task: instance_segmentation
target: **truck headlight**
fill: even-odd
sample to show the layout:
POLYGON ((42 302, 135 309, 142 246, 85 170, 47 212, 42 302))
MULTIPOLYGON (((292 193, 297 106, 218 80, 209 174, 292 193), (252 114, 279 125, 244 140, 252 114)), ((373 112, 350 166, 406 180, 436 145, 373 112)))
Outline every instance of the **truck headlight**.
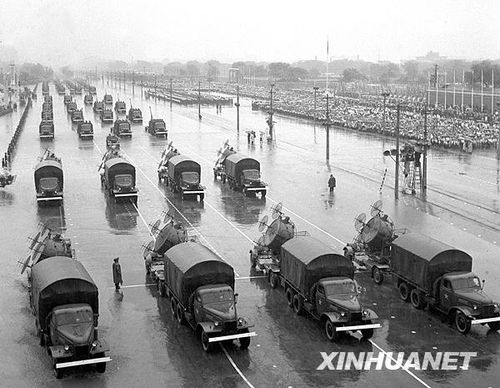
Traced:
POLYGON ((214 322, 214 326, 218 327, 219 325, 220 327, 220 322, 216 321, 214 322))
POLYGON ((97 341, 93 341, 95 342, 92 342, 91 346, 93 347, 91 348, 94 348, 98 346, 98 345, 97 341))
POLYGON ((69 345, 64 345, 64 349, 66 352, 69 351, 69 345))
POLYGON ((238 318, 238 323, 239 325, 243 325, 245 322, 246 321, 242 318, 238 318))
POLYGON ((366 310, 363 310, 363 314, 364 316, 368 316, 369 314, 370 313, 366 310))
POLYGON ((477 305, 473 305, 473 310, 477 310, 478 308, 478 306, 477 305))
POLYGON ((345 318, 346 314, 345 312, 341 312, 340 314, 343 318, 344 316, 345 318))
POLYGON ((499 306, 496 302, 494 305, 494 309, 497 313, 499 310, 499 306))

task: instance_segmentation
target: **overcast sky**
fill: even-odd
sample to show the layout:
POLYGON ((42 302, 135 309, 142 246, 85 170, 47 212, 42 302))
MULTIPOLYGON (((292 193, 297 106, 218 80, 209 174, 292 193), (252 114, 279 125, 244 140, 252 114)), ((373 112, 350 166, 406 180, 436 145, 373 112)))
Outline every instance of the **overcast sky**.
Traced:
POLYGON ((15 45, 21 60, 37 61, 52 65, 63 65, 93 56, 125 60, 201 60, 216 59, 226 62, 245 60, 290 62, 302 59, 326 59, 326 36, 330 41, 330 57, 353 57, 374 61, 379 59, 396 61, 414 58, 433 50, 452 58, 495 59, 500 57, 500 0, 420 0, 314 1, 233 0, 229 1, 149 0, 137 1, 119 0, 0 0, 0 45, 15 45))

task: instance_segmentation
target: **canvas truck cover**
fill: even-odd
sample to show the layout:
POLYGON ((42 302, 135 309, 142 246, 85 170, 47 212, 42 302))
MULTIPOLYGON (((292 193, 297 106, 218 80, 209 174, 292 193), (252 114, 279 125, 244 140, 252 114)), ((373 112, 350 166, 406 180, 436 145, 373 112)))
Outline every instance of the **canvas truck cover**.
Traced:
POLYGON ((470 272, 472 269, 472 257, 468 254, 453 247, 424 235, 416 233, 408 233, 400 236, 392 242, 391 261, 391 268, 393 272, 404 277, 410 281, 418 285, 427 291, 431 290, 434 282, 437 278, 447 273, 458 271, 470 272))
POLYGON ((94 314, 98 314, 98 288, 83 265, 75 259, 61 256, 54 256, 38 262, 32 267, 31 280, 33 309, 38 317, 41 328, 45 331, 47 322, 47 317, 54 307, 69 304, 74 304, 85 303, 90 305, 93 310, 94 314))
POLYGON ((241 176, 243 170, 254 169, 260 171, 260 164, 257 160, 236 153, 234 154, 228 155, 224 161, 225 166, 227 175, 237 179, 241 176))
POLYGON ((168 161, 167 165, 168 171, 168 176, 176 182, 179 182, 180 180, 181 173, 186 172, 197 172, 201 179, 201 169, 200 164, 183 155, 177 155, 172 157, 168 161))
POLYGON ((40 193, 40 179, 44 178, 55 177, 59 179, 61 191, 63 188, 63 172, 61 163, 54 160, 44 160, 36 165, 35 169, 34 176, 36 191, 40 193))
POLYGON ((165 253, 166 258, 164 266, 166 282, 184 306, 189 306, 189 298, 194 291, 200 286, 220 284, 225 284, 234 289, 234 272, 232 267, 226 263, 208 248, 199 243, 193 242, 186 242, 174 246, 165 253))
POLYGON ((321 279, 329 277, 348 277, 353 279, 354 275, 354 268, 351 260, 340 254, 336 253, 329 247, 320 241, 310 236, 301 236, 290 239, 281 246, 281 273, 285 278, 289 282, 296 287, 308 298, 312 286, 321 279))
POLYGON ((130 174, 133 179, 133 186, 137 185, 135 181, 136 176, 135 167, 129 163, 124 159, 120 157, 116 157, 108 160, 105 164, 105 177, 108 183, 113 183, 115 175, 124 174, 130 174))

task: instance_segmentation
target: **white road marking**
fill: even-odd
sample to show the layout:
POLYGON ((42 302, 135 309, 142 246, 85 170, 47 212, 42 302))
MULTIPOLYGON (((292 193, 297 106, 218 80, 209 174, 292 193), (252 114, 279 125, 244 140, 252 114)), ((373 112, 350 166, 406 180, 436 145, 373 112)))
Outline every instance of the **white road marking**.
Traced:
MULTIPOLYGON (((148 283, 144 284, 140 284, 130 285, 121 286, 120 288, 137 288, 141 287, 156 286, 156 284, 154 283, 148 283)), ((115 287, 106 287, 109 289, 115 289, 115 287)))
POLYGON ((233 360, 230 356, 225 348, 221 343, 220 346, 224 353, 227 358, 233 367, 243 380, 250 388, 254 388, 254 387, 237 366, 233 360))
POLYGON ((153 239, 154 240, 156 241, 156 237, 154 235, 151 231, 148 224, 144 218, 142 214, 139 210, 135 203, 133 202, 131 202, 134 208, 135 208, 144 224, 149 233, 153 239))
POLYGON ((236 279, 234 280, 241 280, 256 279, 267 278, 267 276, 263 275, 259 275, 261 276, 253 276, 243 277, 239 277, 236 279))

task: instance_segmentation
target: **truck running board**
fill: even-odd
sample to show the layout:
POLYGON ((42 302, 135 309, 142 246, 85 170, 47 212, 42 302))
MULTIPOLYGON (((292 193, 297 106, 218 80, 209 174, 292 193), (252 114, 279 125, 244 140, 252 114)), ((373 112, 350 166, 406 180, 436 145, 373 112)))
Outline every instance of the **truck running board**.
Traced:
POLYGON ((259 191, 266 190, 266 187, 262 187, 258 188, 250 187, 252 188, 247 188, 244 190, 249 191, 259 191))
POLYGON ((492 322, 496 322, 500 321, 500 317, 494 317, 492 318, 476 319, 472 319, 471 322, 472 325, 478 324, 482 324, 492 322))
POLYGON ((381 328, 381 324, 378 323, 376 324, 357 325, 351 326, 340 326, 336 327, 336 331, 340 332, 343 331, 354 331, 368 329, 372 329, 381 328))
POLYGON ((231 340, 241 338, 249 337, 253 337, 257 335, 255 332, 249 332, 251 333, 246 333, 231 335, 222 336, 214 337, 209 338, 209 342, 218 342, 227 340, 231 340))
POLYGON ((83 360, 75 361, 60 363, 56 363, 55 367, 58 369, 71 367, 98 363, 107 362, 111 361, 111 357, 99 357, 101 358, 96 358, 83 360))

